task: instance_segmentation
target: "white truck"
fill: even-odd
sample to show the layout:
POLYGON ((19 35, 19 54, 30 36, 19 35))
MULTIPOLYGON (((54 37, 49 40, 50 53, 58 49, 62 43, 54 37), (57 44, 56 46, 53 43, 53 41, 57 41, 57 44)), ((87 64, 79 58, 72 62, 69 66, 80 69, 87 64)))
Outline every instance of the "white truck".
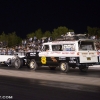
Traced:
POLYGON ((89 66, 91 66, 97 63, 98 63, 98 52, 97 52, 95 44, 93 40, 89 39, 78 39, 80 40, 63 41, 55 41, 44 43, 43 42, 42 49, 40 52, 32 52, 26 53, 26 56, 22 58, 17 57, 13 62, 12 64, 15 68, 19 68, 26 64, 29 68, 35 70, 39 68, 41 66, 47 66, 51 69, 56 69, 54 68, 59 67, 62 72, 68 72, 70 68, 70 67, 75 68, 75 67, 79 67, 79 70, 82 71, 87 71, 89 66))

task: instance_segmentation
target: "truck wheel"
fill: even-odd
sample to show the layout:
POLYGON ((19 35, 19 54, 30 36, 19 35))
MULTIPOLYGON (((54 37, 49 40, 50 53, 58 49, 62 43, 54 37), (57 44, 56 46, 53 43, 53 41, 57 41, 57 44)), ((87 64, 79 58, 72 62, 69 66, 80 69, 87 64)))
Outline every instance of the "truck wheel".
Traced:
POLYGON ((21 68, 23 65, 23 59, 19 58, 17 58, 12 62, 13 64, 12 63, 13 67, 15 67, 17 69, 21 68))
POLYGON ((55 70, 56 68, 57 67, 49 66, 50 70, 55 70))
POLYGON ((29 64, 30 69, 35 70, 39 67, 38 66, 35 60, 33 59, 32 59, 29 64))
POLYGON ((60 69, 62 72, 66 72, 66 74, 69 70, 69 66, 68 63, 64 62, 61 62, 60 65, 60 69))
POLYGON ((86 67, 80 66, 79 69, 81 72, 87 72, 88 68, 89 67, 86 67))

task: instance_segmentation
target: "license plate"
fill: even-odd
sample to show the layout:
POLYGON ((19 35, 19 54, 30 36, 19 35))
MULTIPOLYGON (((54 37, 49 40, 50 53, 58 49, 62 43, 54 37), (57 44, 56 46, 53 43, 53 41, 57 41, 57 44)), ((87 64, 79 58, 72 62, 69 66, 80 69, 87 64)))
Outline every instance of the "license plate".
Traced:
POLYGON ((91 58, 89 57, 87 57, 87 60, 91 60, 91 58))

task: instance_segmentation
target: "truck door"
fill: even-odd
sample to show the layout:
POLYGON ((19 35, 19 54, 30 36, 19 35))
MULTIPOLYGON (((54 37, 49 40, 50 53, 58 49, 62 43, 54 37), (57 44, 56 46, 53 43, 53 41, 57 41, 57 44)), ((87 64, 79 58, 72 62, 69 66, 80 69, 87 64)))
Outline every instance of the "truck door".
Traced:
POLYGON ((79 44, 79 59, 80 63, 94 63, 98 62, 98 57, 96 49, 93 41, 80 41, 79 44))
POLYGON ((47 59, 50 57, 48 57, 50 50, 50 49, 49 45, 44 45, 42 46, 42 50, 43 51, 39 52, 39 62, 37 62, 43 65, 47 65, 49 60, 47 59))
POLYGON ((47 57, 49 53, 50 48, 49 45, 45 45, 42 47, 42 51, 39 53, 39 57, 46 56, 47 57))

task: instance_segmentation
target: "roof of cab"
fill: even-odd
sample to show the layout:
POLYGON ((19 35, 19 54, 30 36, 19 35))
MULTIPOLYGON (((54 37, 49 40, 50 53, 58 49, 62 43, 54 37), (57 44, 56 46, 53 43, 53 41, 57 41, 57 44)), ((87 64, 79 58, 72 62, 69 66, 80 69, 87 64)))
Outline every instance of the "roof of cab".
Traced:
POLYGON ((90 39, 79 39, 79 40, 67 41, 58 41, 46 42, 42 44, 44 45, 57 44, 67 44, 65 43, 69 44, 73 44, 76 43, 80 41, 93 41, 94 43, 94 40, 90 39))
POLYGON ((77 41, 54 41, 50 42, 43 43, 44 45, 53 44, 66 44, 66 43, 70 44, 74 44, 75 42, 79 42, 77 41))

